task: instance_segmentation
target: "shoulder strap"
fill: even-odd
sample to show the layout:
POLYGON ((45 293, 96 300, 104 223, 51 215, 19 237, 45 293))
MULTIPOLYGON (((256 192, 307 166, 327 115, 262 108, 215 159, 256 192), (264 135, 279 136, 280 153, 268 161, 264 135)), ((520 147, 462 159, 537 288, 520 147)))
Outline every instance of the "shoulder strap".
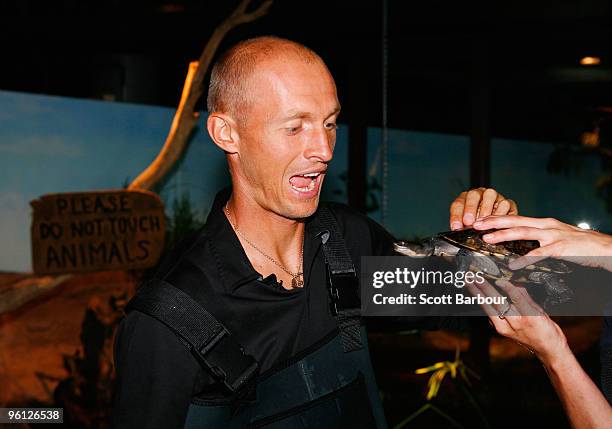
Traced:
POLYGON ((162 322, 181 338, 201 364, 211 372, 214 378, 225 386, 230 392, 234 393, 254 380, 258 369, 258 364, 252 356, 246 354, 243 348, 232 336, 228 329, 223 326, 218 320, 196 301, 186 293, 180 289, 163 280, 155 279, 142 285, 126 307, 126 313, 135 309, 147 314, 162 322))
POLYGON ((602 348, 600 352, 601 364, 601 382, 602 390, 608 401, 612 406, 612 347, 602 348))
POLYGON ((330 301, 330 309, 338 324, 341 334, 344 351, 349 352, 363 348, 360 331, 361 317, 361 308, 359 293, 359 283, 352 260, 338 226, 336 219, 329 208, 322 205, 319 210, 315 219, 319 222, 322 229, 319 235, 321 239, 327 267, 327 284, 330 301))

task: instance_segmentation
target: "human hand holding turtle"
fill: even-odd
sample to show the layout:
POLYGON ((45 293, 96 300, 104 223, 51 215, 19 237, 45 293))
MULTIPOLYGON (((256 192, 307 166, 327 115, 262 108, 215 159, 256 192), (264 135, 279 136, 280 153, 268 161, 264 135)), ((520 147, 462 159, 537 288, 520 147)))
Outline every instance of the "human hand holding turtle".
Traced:
POLYGON ((412 257, 440 256, 454 258, 460 271, 473 270, 481 272, 493 280, 506 280, 523 283, 543 284, 546 292, 545 308, 571 300, 572 292, 565 283, 563 276, 571 271, 564 264, 553 261, 532 261, 526 270, 511 269, 510 264, 540 245, 534 240, 509 241, 495 245, 485 242, 482 237, 487 231, 470 228, 476 219, 494 215, 510 218, 517 217, 518 211, 517 204, 493 189, 479 188, 463 192, 454 200, 450 207, 450 221, 453 231, 443 232, 418 242, 398 241, 393 245, 396 253, 412 257))
POLYGON ((481 283, 472 282, 466 285, 467 290, 475 296, 499 298, 504 296, 500 291, 504 293, 507 298, 504 304, 483 304, 482 307, 496 330, 499 334, 515 341, 525 347, 534 354, 546 365, 554 365, 557 359, 562 359, 572 352, 568 346, 565 335, 561 329, 531 297, 524 287, 519 287, 506 280, 501 279, 494 282, 498 289, 485 280, 481 283))
POLYGON ((486 280, 481 283, 472 282, 466 285, 467 290, 473 295, 494 298, 507 297, 504 304, 483 304, 482 307, 497 332, 502 335, 515 341, 537 356, 546 365, 551 365, 559 358, 570 352, 565 335, 561 329, 531 297, 523 287, 517 286, 506 280, 496 280, 495 285, 497 289, 486 280))
POLYGON ((449 221, 451 230, 457 230, 468 226, 472 226, 476 219, 491 215, 518 215, 518 210, 517 205, 513 200, 505 198, 502 194, 498 193, 495 189, 481 187, 465 191, 460 193, 458 197, 453 201, 450 207, 450 219, 449 221))
POLYGON ((518 240, 537 240, 541 246, 510 263, 509 267, 516 270, 550 257, 566 260, 587 266, 602 268, 612 272, 612 236, 595 231, 582 229, 562 222, 553 218, 535 218, 520 216, 501 216, 493 215, 478 219, 472 226, 478 230, 498 229, 499 230, 484 235, 483 240, 491 245, 507 241, 518 240))
MULTIPOLYGON (((542 363, 561 401, 573 428, 578 429, 607 428, 612 420, 612 407, 580 365, 569 347, 566 337, 561 329, 531 298, 524 288, 518 287, 505 280, 498 280, 495 284, 503 291, 509 299, 506 304, 482 306, 498 333, 521 344, 537 356, 542 363)), ((501 295, 497 289, 485 281, 480 284, 474 282, 465 286, 471 294, 495 297, 501 295)))
MULTIPOLYGON (((573 427, 579 429, 607 427, 612 418, 612 408, 604 396, 579 364, 568 345, 563 331, 531 298, 524 288, 518 287, 505 279, 499 279, 495 283, 509 299, 505 304, 484 306, 484 310, 498 333, 519 343, 531 351, 543 364, 573 427)), ((494 211, 490 214, 478 213, 477 219, 471 226, 483 235, 482 239, 490 245, 517 240, 537 240, 540 246, 509 263, 509 268, 518 270, 548 257, 554 257, 591 266, 599 267, 612 271, 611 259, 601 256, 612 256, 612 237, 595 231, 581 229, 551 218, 537 219, 520 216, 515 213, 500 214, 494 211), (483 232, 491 229, 498 230, 488 233, 483 232)), ((492 296, 502 296, 498 290, 486 281, 480 285, 473 283, 465 286, 471 293, 492 296)), ((451 206, 451 224, 453 221, 453 210, 451 206)))

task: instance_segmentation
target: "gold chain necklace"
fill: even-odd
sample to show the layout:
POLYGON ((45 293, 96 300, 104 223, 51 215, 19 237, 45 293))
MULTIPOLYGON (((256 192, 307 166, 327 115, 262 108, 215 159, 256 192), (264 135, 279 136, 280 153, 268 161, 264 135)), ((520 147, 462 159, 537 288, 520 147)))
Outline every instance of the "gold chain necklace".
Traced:
MULTIPOLYGON (((226 203, 225 208, 225 212, 231 224, 236 232, 251 246, 265 257, 276 265, 292 277, 291 284, 292 288, 296 288, 303 287, 304 282, 303 279, 303 271, 299 271, 295 273, 290 271, 277 261, 263 251, 252 242, 239 230, 237 226, 232 220, 228 207, 228 203, 226 203)), ((303 263, 303 244, 300 248, 300 265, 299 269, 302 269, 303 263)))

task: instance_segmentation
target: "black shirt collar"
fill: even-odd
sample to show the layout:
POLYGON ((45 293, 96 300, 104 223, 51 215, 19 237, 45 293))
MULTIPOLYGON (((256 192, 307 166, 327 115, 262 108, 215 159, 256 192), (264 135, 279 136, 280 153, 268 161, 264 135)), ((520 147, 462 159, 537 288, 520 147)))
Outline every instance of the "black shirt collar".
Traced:
MULTIPOLYGON (((262 280, 261 276, 252 266, 236 234, 224 213, 224 207, 231 194, 231 186, 217 193, 204 227, 206 234, 210 239, 211 249, 216 259, 217 265, 226 290, 231 293, 244 284, 257 280, 262 280)), ((308 287, 311 271, 321 243, 318 223, 313 221, 317 213, 306 220, 303 255, 305 287, 308 287)))

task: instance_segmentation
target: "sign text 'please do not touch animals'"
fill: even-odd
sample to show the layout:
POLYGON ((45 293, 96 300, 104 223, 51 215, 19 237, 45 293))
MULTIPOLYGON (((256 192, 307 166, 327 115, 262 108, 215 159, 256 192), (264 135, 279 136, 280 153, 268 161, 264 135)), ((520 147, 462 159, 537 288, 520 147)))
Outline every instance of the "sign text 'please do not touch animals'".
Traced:
POLYGON ((111 270, 144 269, 156 264, 162 251, 165 237, 165 221, 163 204, 156 194, 146 191, 111 190, 80 193, 62 193, 45 195, 31 202, 33 209, 33 219, 31 228, 33 267, 35 274, 51 274, 111 270))

